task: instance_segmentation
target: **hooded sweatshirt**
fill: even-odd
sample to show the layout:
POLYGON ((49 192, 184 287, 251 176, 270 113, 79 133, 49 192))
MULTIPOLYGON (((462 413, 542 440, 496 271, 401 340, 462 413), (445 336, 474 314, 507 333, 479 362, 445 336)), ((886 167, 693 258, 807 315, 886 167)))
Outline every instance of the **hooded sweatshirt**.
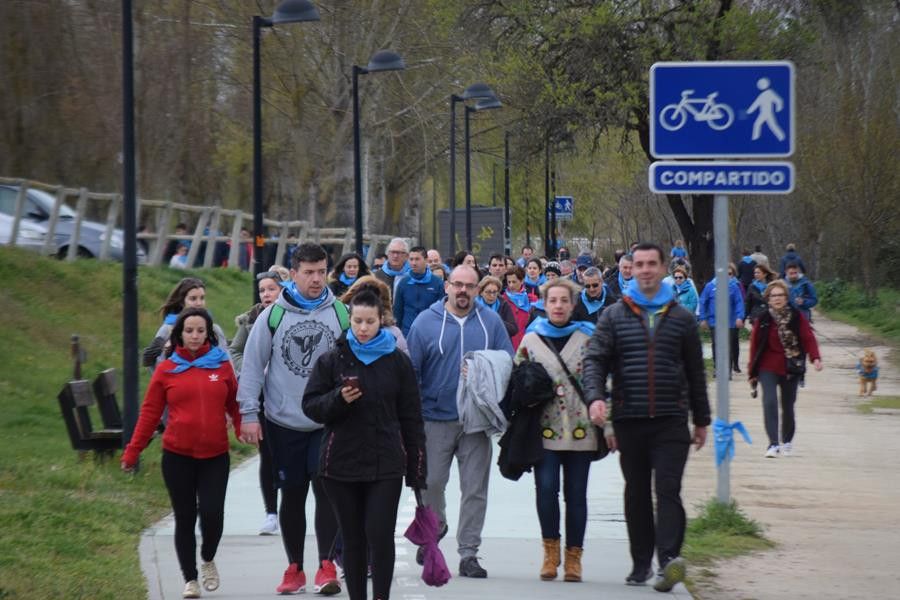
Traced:
POLYGON ((283 427, 301 431, 319 430, 322 425, 311 420, 302 412, 301 401, 307 382, 317 358, 334 347, 342 329, 333 305, 337 301, 329 288, 326 297, 318 307, 310 311, 298 307, 283 290, 276 301, 260 313, 253 325, 245 346, 237 397, 244 423, 258 423, 259 393, 264 392, 266 418, 283 427), (273 335, 269 327, 269 315, 274 305, 284 307, 284 314, 273 335))
POLYGON ((468 314, 463 325, 445 309, 445 300, 441 299, 419 314, 411 326, 408 338, 409 354, 416 372, 421 393, 423 417, 427 421, 457 421, 459 417, 457 409, 457 390, 461 364, 465 353, 483 350, 503 350, 513 357, 513 348, 502 320, 493 310, 475 305, 468 314))

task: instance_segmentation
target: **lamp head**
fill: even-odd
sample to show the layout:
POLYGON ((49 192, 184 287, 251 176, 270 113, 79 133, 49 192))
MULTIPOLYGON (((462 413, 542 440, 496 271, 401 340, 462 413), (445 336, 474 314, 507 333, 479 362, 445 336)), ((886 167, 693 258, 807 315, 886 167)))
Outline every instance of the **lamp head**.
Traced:
POLYGON ((372 55, 366 69, 368 72, 391 71, 405 69, 405 63, 402 57, 398 54, 390 50, 381 50, 372 55))
POLYGON ((270 20, 272 24, 278 24, 302 22, 319 21, 320 17, 318 10, 310 0, 282 0, 276 8, 270 20))
POLYGON ((475 105, 474 110, 478 111, 483 110, 497 109, 502 108, 502 104, 500 100, 495 96, 479 100, 475 105))
POLYGON ((464 100, 477 99, 482 99, 496 97, 495 93, 493 91, 487 84, 479 82, 471 85, 463 92, 462 97, 464 100))

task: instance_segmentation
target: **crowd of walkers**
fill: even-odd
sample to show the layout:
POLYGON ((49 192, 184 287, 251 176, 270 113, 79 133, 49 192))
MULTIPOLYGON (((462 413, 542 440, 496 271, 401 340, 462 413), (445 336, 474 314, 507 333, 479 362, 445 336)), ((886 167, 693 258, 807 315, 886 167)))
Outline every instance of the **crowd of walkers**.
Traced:
MULTIPOLYGON (((681 550, 687 520, 679 492, 690 446, 703 447, 711 419, 700 331, 717 327, 714 279, 700 288, 693 279, 688 251, 679 240, 668 253, 654 243, 636 243, 606 266, 588 252, 547 259, 526 246, 518 259, 492 254, 482 267, 474 254, 462 251, 446 263, 439 252, 395 238, 371 268, 359 254, 344 255, 329 272, 326 250, 315 244, 300 244, 291 256, 291 268, 275 267, 256 276, 260 302, 235 318, 236 332, 230 343, 205 307, 205 284, 192 276, 181 280, 160 310, 164 322, 143 358, 153 374, 132 439, 122 456, 122 467, 130 471, 156 430, 162 430, 162 469, 175 517, 175 545, 188 599, 220 587, 214 559, 222 532, 229 463, 228 424, 242 442, 260 447, 260 483, 265 513, 260 535, 282 534, 286 568, 274 590, 281 595, 307 591, 306 500, 311 488, 315 500, 312 592, 334 596, 346 585, 350 599, 368 598, 369 578, 374 599, 389 598, 395 558, 394 537, 402 484, 421 492, 422 502, 436 513, 443 538, 454 524, 460 577, 487 578, 478 555, 486 513, 494 434, 503 434, 499 462, 503 475, 517 480, 525 470, 533 472, 538 520, 544 555, 539 578, 554 581, 562 564, 564 581, 581 582, 589 473, 592 462, 617 450, 625 482, 624 507, 633 566, 624 583, 669 591, 686 576, 681 550), (459 515, 446 514, 446 488, 455 458, 461 493, 459 515), (202 541, 197 569, 195 525, 199 516, 202 541), (564 492, 564 512, 558 503, 561 484, 564 492)), ((794 404, 807 362, 822 367, 810 320, 817 295, 792 244, 776 272, 758 247, 729 268, 729 314, 717 322, 729 330, 729 368, 741 374, 738 345, 741 329, 752 326, 747 374, 754 391, 761 384, 768 457, 791 454, 796 424, 794 404)))

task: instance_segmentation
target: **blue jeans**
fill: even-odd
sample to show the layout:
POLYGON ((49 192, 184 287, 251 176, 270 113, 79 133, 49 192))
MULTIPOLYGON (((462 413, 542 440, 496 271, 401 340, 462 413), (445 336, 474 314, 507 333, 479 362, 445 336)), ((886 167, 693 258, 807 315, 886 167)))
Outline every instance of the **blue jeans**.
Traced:
POLYGON ((583 547, 587 518, 587 485, 592 453, 580 451, 557 451, 544 449, 543 458, 534 468, 537 510, 543 539, 560 539, 560 511, 559 507, 560 467, 562 467, 564 484, 566 547, 583 547))

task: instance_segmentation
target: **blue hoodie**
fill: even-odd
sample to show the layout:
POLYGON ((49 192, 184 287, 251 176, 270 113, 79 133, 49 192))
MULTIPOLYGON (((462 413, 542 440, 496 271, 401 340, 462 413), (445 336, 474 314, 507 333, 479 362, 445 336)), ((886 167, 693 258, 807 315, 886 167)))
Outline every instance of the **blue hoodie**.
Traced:
POLYGON ((415 369, 421 394, 423 418, 427 421, 457 421, 458 417, 456 396, 462 358, 466 352, 484 350, 504 350, 512 357, 514 353, 510 339, 500 316, 489 308, 475 306, 469 313, 462 328, 455 317, 446 311, 443 298, 419 314, 411 326, 407 341, 411 360, 415 369))
POLYGON ((395 294, 393 302, 393 312, 396 323, 406 337, 408 334, 411 326, 418 314, 425 310, 434 302, 444 297, 444 285, 443 280, 436 276, 432 277, 429 283, 425 284, 411 283, 409 273, 398 280, 395 290, 395 294))
POLYGON ((797 281, 793 282, 785 280, 789 287, 789 299, 790 305, 804 314, 808 321, 811 321, 811 309, 818 303, 816 290, 808 278, 801 274, 797 281), (796 302, 798 298, 803 298, 803 304, 799 306, 796 302))
MULTIPOLYGON (((700 296, 699 315, 700 321, 706 321, 710 327, 716 327, 715 302, 715 298, 716 284, 714 278, 704 288, 700 296)), ((744 304, 740 286, 736 278, 730 276, 729 280, 728 291, 730 311, 729 328, 734 328, 736 320, 740 319, 743 320, 745 316, 744 304)))

